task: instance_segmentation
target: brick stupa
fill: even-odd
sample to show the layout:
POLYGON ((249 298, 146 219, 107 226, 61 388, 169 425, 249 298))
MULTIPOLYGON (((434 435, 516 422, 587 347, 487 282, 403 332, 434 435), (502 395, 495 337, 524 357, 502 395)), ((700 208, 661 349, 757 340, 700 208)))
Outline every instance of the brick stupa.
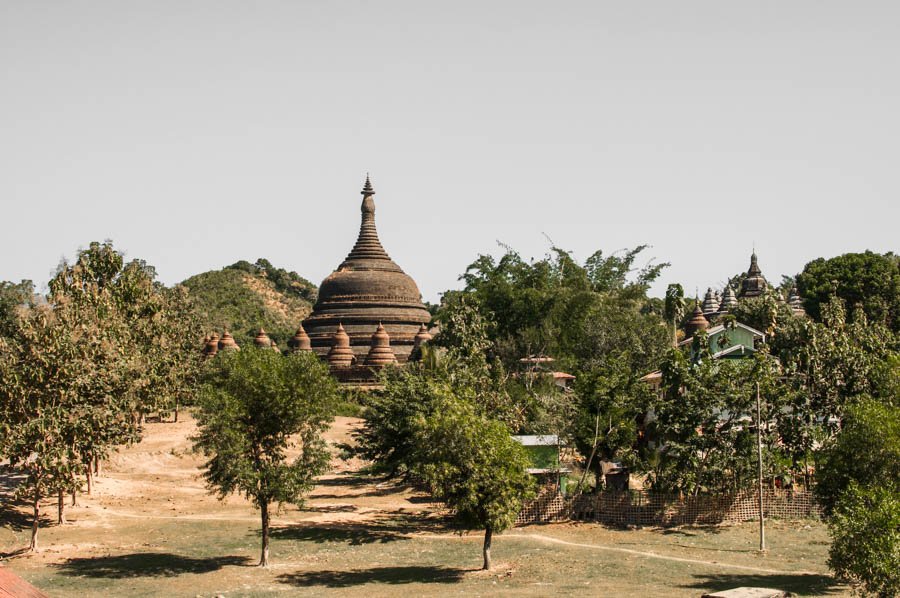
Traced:
MULTIPOLYGON (((336 335, 340 326, 349 338, 349 344, 354 358, 352 372, 347 369, 345 347, 340 347, 342 372, 337 377, 343 382, 371 382, 376 377, 371 369, 365 367, 373 341, 373 334, 378 330, 380 343, 382 330, 390 338, 387 350, 393 353, 398 363, 404 363, 408 360, 423 324, 427 324, 431 317, 422 301, 420 292, 414 280, 393 261, 381 245, 375 225, 375 192, 367 175, 362 193, 361 224, 356 243, 343 262, 320 285, 317 302, 311 314, 302 324, 309 338, 312 349, 323 358, 327 358, 336 340, 344 344, 343 334, 336 335)), ((378 366, 389 360, 382 345, 378 352, 378 366)))

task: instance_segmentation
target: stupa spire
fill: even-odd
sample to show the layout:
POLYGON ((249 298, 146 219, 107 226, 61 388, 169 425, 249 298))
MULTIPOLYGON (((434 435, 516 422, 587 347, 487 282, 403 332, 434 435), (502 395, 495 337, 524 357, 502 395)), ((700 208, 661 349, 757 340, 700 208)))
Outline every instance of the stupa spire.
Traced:
POLYGON ((362 191, 363 199, 361 207, 362 218, 359 235, 355 245, 345 260, 367 259, 390 260, 388 255, 380 243, 375 223, 375 205, 373 197, 375 193, 368 174, 362 191))

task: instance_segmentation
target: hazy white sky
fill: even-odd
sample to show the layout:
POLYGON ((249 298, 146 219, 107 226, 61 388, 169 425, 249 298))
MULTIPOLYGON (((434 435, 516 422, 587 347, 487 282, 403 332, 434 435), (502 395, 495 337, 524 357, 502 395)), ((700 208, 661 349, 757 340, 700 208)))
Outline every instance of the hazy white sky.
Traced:
POLYGON ((156 266, 163 282, 173 283, 197 272, 263 256, 318 283, 345 257, 357 235, 361 184, 367 170, 373 174, 381 239, 391 256, 417 280, 425 298, 434 301, 480 252, 498 253, 498 239, 531 258, 545 254, 550 239, 583 259, 598 248, 610 251, 650 242, 650 255, 673 263, 655 290, 674 280, 702 290, 747 267, 753 242, 769 280, 798 272, 809 259, 860 250, 897 251, 900 118, 900 6, 895 2, 774 1, 644 2, 305 2, 147 1, 69 2, 0 0, 0 279, 46 281, 57 262, 93 240, 112 239, 117 247, 156 266))

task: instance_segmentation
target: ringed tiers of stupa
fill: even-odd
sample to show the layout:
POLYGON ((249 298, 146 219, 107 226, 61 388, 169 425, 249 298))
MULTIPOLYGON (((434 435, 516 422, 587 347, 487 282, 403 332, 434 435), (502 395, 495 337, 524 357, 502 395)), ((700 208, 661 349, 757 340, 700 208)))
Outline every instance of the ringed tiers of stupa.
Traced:
POLYGON ((432 318, 422 301, 418 285, 388 256, 379 239, 375 222, 375 192, 367 175, 362 193, 361 224, 357 240, 347 257, 320 285, 317 300, 310 316, 302 322, 313 351, 330 363, 337 378, 343 382, 364 382, 374 377, 371 365, 384 365, 390 360, 389 352, 399 364, 407 362, 415 346, 422 341, 421 333, 432 318), (370 354, 376 344, 377 359, 370 354), (344 335, 349 338, 349 352, 347 347, 344 335), (341 345, 335 354, 336 341, 341 345))

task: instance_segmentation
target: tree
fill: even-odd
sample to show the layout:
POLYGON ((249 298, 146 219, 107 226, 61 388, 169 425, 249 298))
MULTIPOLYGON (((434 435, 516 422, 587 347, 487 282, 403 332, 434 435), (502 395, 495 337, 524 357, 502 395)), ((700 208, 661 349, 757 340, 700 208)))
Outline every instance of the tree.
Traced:
POLYGON ((83 310, 95 310, 108 324, 109 332, 129 360, 129 385, 126 393, 134 420, 132 428, 120 430, 118 443, 136 439, 143 416, 147 413, 172 411, 179 400, 192 395, 196 387, 199 364, 198 357, 202 335, 194 304, 185 288, 180 286, 168 290, 157 282, 155 269, 142 260, 124 261, 122 254, 115 250, 110 241, 102 243, 92 242, 88 248, 79 251, 74 262, 61 264, 55 277, 50 281, 51 301, 68 300, 83 310))
POLYGON ((194 439, 195 449, 207 457, 203 475, 210 489, 222 499, 232 493, 242 494, 260 510, 262 535, 260 566, 269 566, 270 506, 285 503, 302 504, 303 497, 313 486, 314 478, 325 470, 329 456, 322 434, 333 417, 338 389, 326 366, 312 353, 302 352, 283 356, 273 351, 251 347, 221 354, 212 363, 199 400, 198 433, 194 439), (292 459, 288 458, 288 452, 297 455, 292 459))
POLYGON ((892 376, 889 372, 891 360, 896 354, 898 338, 883 325, 868 322, 864 313, 857 309, 848 323, 844 302, 835 297, 822 307, 822 323, 807 321, 803 323, 793 341, 795 350, 783 353, 789 371, 802 378, 806 404, 797 407, 815 415, 829 434, 836 432, 847 406, 864 397, 875 396, 888 402, 896 401, 895 397, 880 393, 891 393, 892 376))
POLYGON ((779 472, 771 469, 783 461, 776 453, 780 450, 776 431, 783 404, 783 389, 778 377, 777 363, 762 349, 748 360, 711 359, 711 352, 704 332, 695 336, 693 359, 689 359, 680 349, 672 349, 662 365, 664 395, 653 403, 652 435, 661 448, 651 457, 649 482, 655 489, 693 494, 705 492, 730 492, 749 486, 756 478, 756 437, 754 432, 756 384, 759 383, 763 401, 764 440, 769 458, 764 460, 771 476, 779 472))
POLYGON ((850 253, 827 259, 819 258, 808 263, 797 277, 798 291, 803 298, 806 312, 817 321, 825 317, 822 308, 834 297, 841 298, 851 309, 860 304, 869 321, 885 324, 896 332, 900 331, 900 257, 891 253, 879 254, 868 251, 862 253, 850 253))
POLYGON ((410 363, 404 368, 385 368, 381 378, 385 388, 381 391, 374 391, 364 399, 364 425, 354 432, 355 445, 346 447, 351 453, 372 462, 375 468, 391 477, 412 481, 417 426, 421 420, 427 418, 453 395, 453 390, 446 377, 437 372, 430 370, 420 363, 410 363))
POLYGON ((0 336, 7 336, 12 333, 15 322, 17 310, 23 307, 30 307, 34 301, 34 286, 31 280, 23 280, 19 283, 14 283, 6 281, 0 281, 0 336))
POLYGON ((34 514, 30 549, 36 550, 40 515, 40 499, 54 493, 59 493, 59 523, 64 522, 63 493, 78 488, 80 473, 85 471, 85 446, 97 442, 105 427, 113 427, 117 412, 117 398, 122 395, 125 366, 121 351, 106 333, 108 322, 98 319, 96 312, 78 309, 73 303, 63 301, 53 306, 41 306, 24 313, 17 319, 13 335, 0 346, 0 389, 2 454, 26 474, 17 492, 19 497, 27 496, 32 499, 34 514))
POLYGON ((573 441, 586 462, 599 466, 591 457, 599 447, 604 457, 613 454, 632 461, 636 453, 636 416, 645 405, 647 389, 638 379, 656 366, 672 342, 663 314, 663 305, 647 298, 647 289, 667 264, 649 264, 641 269, 634 266, 646 245, 626 251, 607 255, 598 250, 580 265, 569 252, 553 247, 545 258, 528 262, 510 248, 500 259, 480 255, 463 276, 465 291, 446 293, 437 317, 442 329, 435 342, 451 346, 476 346, 471 342, 447 342, 457 334, 451 318, 460 314, 460 306, 476 311, 484 325, 477 342, 480 354, 486 354, 492 366, 497 360, 510 369, 523 369, 519 359, 531 355, 553 356, 555 367, 576 376, 575 397, 567 396, 560 401, 547 401, 524 384, 529 378, 514 375, 507 381, 511 408, 522 415, 505 421, 519 433, 560 434, 566 443, 573 441), (569 425, 562 427, 555 424, 565 419, 569 425))
POLYGON ((830 551, 829 565, 838 576, 861 586, 866 592, 879 596, 895 596, 900 590, 900 469, 900 407, 869 399, 861 399, 847 410, 840 433, 826 445, 822 454, 815 493, 825 512, 833 541, 830 551))
POLYGON ((511 437, 508 429, 503 423, 479 415, 471 403, 453 398, 446 401, 428 417, 420 420, 415 436, 415 472, 428 486, 436 498, 445 502, 455 514, 457 520, 468 529, 481 529, 485 531, 483 547, 483 570, 491 569, 491 547, 493 534, 501 532, 513 525, 524 501, 533 496, 533 480, 526 470, 530 463, 523 447, 511 437))
POLYGON ((673 333, 673 346, 677 346, 677 333, 678 323, 683 319, 686 306, 684 298, 684 291, 682 285, 676 283, 668 285, 665 296, 664 309, 664 315, 667 321, 671 322, 673 333))
POLYGON ((900 500, 897 489, 882 486, 864 487, 853 481, 840 496, 835 505, 829 526, 833 541, 829 551, 829 566, 839 578, 850 582, 862 589, 865 594, 886 598, 900 595, 900 500))
POLYGON ((891 406, 867 399, 849 408, 840 432, 822 451, 815 490, 817 498, 827 514, 831 514, 843 493, 853 482, 862 488, 881 486, 900 492, 900 407, 891 406))

